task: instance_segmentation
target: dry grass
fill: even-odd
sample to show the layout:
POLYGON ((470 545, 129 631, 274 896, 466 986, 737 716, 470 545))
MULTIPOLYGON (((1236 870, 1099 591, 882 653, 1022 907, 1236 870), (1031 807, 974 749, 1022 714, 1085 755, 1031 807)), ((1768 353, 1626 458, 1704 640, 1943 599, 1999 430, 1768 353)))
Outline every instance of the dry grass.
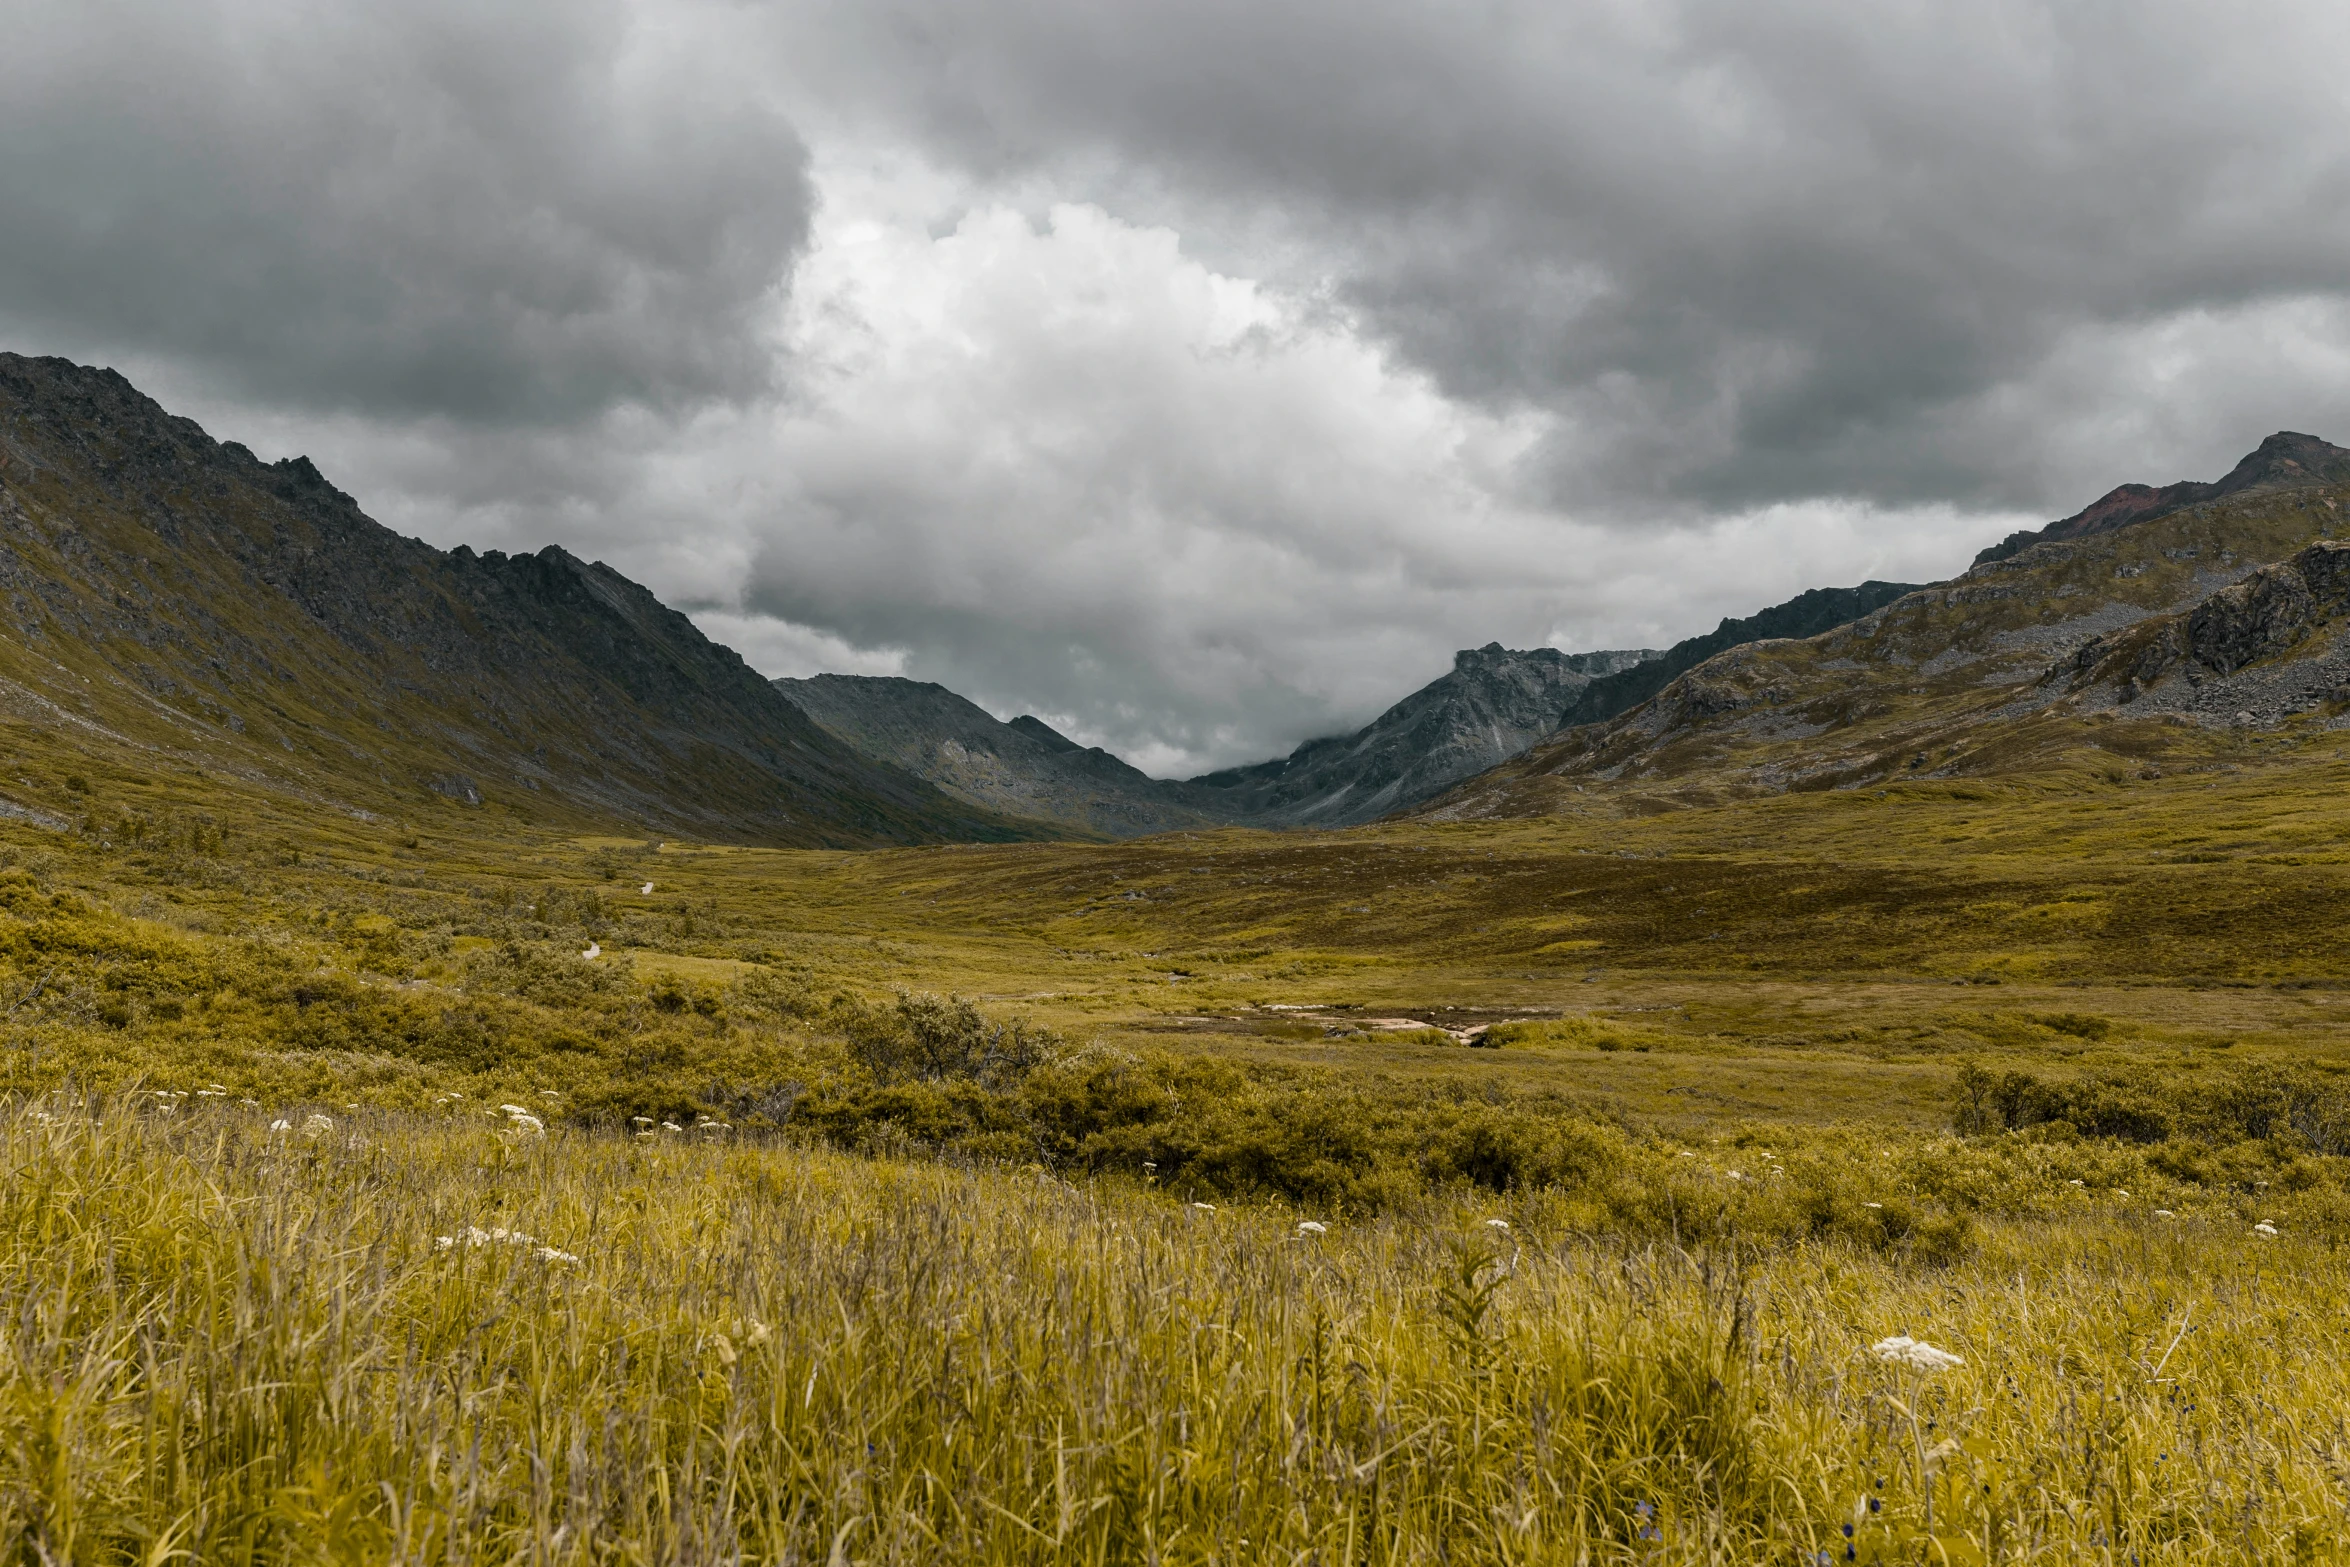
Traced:
POLYGON ((1442 1197, 1314 1237, 1274 1210, 1206 1213, 1148 1192, 775 1148, 679 1146, 360 1116, 309 1139, 232 1106, 163 1114, 122 1105, 18 1112, 0 1124, 0 1518, 12 1560, 270 1562, 1723 1561, 2336 1560, 2342 1533, 2350 1383, 2332 1340, 2350 1293, 2342 1254, 2292 1234, 2265 1241, 2229 1217, 2169 1222, 2116 1197, 2062 1220, 1996 1225, 1970 1260, 1932 1268, 1830 1245, 1620 1245, 1581 1234, 1571 1203, 1533 1193, 1499 1204, 1442 1197), (1964 1368, 1926 1376, 1877 1362, 1867 1346, 1900 1331, 1962 1355, 1964 1368), (469 1226, 527 1232, 535 1244, 435 1245, 469 1226))

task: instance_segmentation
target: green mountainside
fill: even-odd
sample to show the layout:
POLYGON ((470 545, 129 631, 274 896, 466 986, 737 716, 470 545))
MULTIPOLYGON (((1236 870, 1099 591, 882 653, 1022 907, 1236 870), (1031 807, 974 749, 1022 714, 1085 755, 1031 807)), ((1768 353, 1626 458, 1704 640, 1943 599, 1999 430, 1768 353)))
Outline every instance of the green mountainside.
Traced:
POLYGON ((2329 547, 2350 496, 2350 454, 2306 436, 2277 435, 2236 469, 2259 481, 1981 562, 1956 580, 1906 594, 1847 625, 1804 639, 1753 642, 1706 660, 1610 722, 1568 730, 1427 807, 1439 819, 1579 810, 1595 788, 1687 803, 1791 790, 1855 787, 2090 765, 2134 771, 2260 746, 2262 733, 2340 728, 2350 699, 2350 669, 2329 547))
MULTIPOLYGON (((0 579, 9 633, 0 639, 0 711, 132 768, 199 769, 254 787, 368 813, 496 809, 538 819, 696 832, 761 843, 836 846, 1032 836, 1045 830, 977 809, 831 738, 733 654, 621 574, 550 548, 533 555, 440 551, 376 525, 302 457, 269 465, 160 408, 113 371, 0 354, 0 579)), ((15 810, 54 813, 71 802, 21 800, 15 810)))

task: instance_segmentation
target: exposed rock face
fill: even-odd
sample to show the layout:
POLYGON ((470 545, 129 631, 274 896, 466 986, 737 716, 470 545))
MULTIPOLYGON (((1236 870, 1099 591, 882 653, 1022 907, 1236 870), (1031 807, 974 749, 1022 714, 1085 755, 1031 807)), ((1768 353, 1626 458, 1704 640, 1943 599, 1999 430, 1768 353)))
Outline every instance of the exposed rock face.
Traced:
POLYGON ((0 594, 14 638, 0 638, 0 696, 84 714, 120 742, 173 752, 383 809, 430 801, 514 806, 761 841, 841 845, 1020 835, 1025 829, 951 799, 903 771, 873 762, 820 730, 735 655, 617 572, 550 547, 534 555, 441 551, 378 526, 302 457, 269 464, 162 409, 114 372, 0 353, 0 594))
POLYGON ((774 686, 829 732, 866 754, 887 760, 976 805, 1093 834, 1126 837, 1186 827, 1222 825, 1225 819, 1189 801, 1183 785, 1153 779, 1099 748, 1083 748, 1030 714, 1004 722, 943 686, 897 678, 828 674, 805 679, 778 679, 774 686))
POLYGON ((1282 760, 1200 776, 1190 785, 1231 820, 1278 826, 1335 826, 1366 822, 1414 804, 1523 751, 1554 730, 1586 687, 1655 656, 1647 649, 1568 654, 1547 648, 1512 652, 1496 643, 1455 654, 1454 670, 1411 695, 1352 736, 1308 742, 1282 760))
POLYGON ((2350 481, 2350 452, 2311 435, 2280 431, 2268 437, 2220 480, 2208 483, 2184 481, 2157 488, 2138 484, 2121 485, 2082 511, 2037 530, 2020 531, 1977 555, 1977 564, 2009 558, 2036 543, 2084 537, 2164 516, 2195 504, 2263 488, 2283 488, 2350 481))
MULTIPOLYGON (((2236 584, 2220 589, 2184 613, 2153 618, 2117 635, 2091 641, 2049 675, 2074 690, 2110 683, 2119 702, 2133 702, 2176 675, 2199 687, 2210 677, 2224 677, 2300 646, 2326 625, 2350 613, 2350 544, 2326 542, 2311 546, 2285 561, 2261 568, 2236 584)), ((2217 712, 2236 700, 2227 690, 2214 688, 2195 706, 2217 712)))

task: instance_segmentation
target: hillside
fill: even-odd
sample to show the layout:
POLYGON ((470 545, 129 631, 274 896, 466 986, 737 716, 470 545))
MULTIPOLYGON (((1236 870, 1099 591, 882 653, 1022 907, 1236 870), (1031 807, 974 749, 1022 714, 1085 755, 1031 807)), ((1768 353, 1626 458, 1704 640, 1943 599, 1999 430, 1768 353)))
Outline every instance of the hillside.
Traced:
POLYGON ((1005 722, 942 686, 899 678, 827 674, 803 679, 777 679, 773 685, 826 730, 864 754, 893 763, 974 805, 1102 836, 1127 837, 1181 828, 1223 824, 1226 819, 1188 801, 1185 786, 1151 778, 1098 747, 1081 747, 1030 714, 1005 722))
MULTIPOLYGON (((1581 809, 1594 788, 1684 802, 1788 790, 1877 786, 1893 781, 2010 774, 2084 764, 2118 772, 2197 764, 2264 743, 2259 731, 2313 732, 2335 728, 2345 712, 2338 603, 2302 571, 2261 572, 2334 536, 2350 491, 2350 455, 2306 437, 2278 434, 2236 468, 2224 493, 2025 547, 1814 638, 1751 643, 1705 661, 1617 719, 1562 734, 1428 807, 1444 819, 1581 809)), ((2325 581, 2333 552, 2320 550, 2303 563, 2325 581)))
POLYGON ((2276 432, 2245 457, 2222 479, 2211 482, 2183 481, 2159 487, 2133 483, 2119 486, 2076 514, 2034 530, 2020 531, 1977 555, 1977 565, 2006 559, 2035 544, 2084 537, 2169 515, 2188 506, 2255 490, 2350 482, 2350 453, 2318 438, 2294 432, 2276 432))
POLYGON ((1553 729, 1602 722, 1652 697, 1680 675, 1724 651, 1756 641, 1813 636, 1850 622, 1918 589, 1916 585, 1869 580, 1853 588, 1812 589, 1748 617, 1724 618, 1713 632, 1685 640, 1638 663, 1590 681, 1553 729))
MULTIPOLYGON (((0 712, 126 766, 206 769, 264 790, 376 813, 496 809, 531 817, 691 832, 776 844, 843 845, 1022 836, 1041 830, 978 810, 832 739, 739 659, 621 574, 551 547, 534 555, 440 551, 379 526, 302 457, 269 464, 165 411, 114 372, 0 354, 0 580, 12 634, 0 641, 0 712)), ((70 811, 70 799, 18 800, 18 809, 70 811)))
POLYGON ((1429 797, 1526 749, 1559 726, 1563 716, 1592 684, 1655 656, 1648 649, 1569 654, 1546 648, 1514 652, 1494 643, 1455 654, 1454 669, 1411 694, 1352 735, 1306 742, 1283 759, 1214 773, 1191 780, 1192 787, 1230 820, 1270 826, 1344 826, 1371 821, 1429 797))

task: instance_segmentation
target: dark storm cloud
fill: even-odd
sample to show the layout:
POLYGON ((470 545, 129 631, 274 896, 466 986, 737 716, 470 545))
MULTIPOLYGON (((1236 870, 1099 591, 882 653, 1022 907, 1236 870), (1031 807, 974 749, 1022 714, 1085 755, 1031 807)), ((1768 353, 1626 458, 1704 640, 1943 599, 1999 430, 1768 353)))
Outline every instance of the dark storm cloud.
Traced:
POLYGON ((751 330, 804 242, 811 198, 796 132, 681 6, 662 16, 603 0, 481 5, 426 0, 363 6, 216 0, 31 0, 11 8, 0 50, 0 315, 17 343, 168 364, 223 398, 383 414, 540 421, 580 418, 621 400, 663 405, 754 391, 771 378, 772 357, 751 330))
MULTIPOLYGON (((982 177, 1044 171, 1170 211, 1222 207, 1234 233, 1269 212, 1379 333, 1458 396, 1535 403, 1562 416, 1545 464, 1557 500, 1645 516, 1661 505, 1708 510, 1818 494, 2056 505, 2118 478, 2111 440, 2066 443, 2077 408, 2040 383, 2047 360, 2074 336, 2125 333, 2177 316, 2350 289, 2350 119, 2337 78, 2350 32, 2338 7, 2020 0, 1893 6, 1861 1, 1414 5, 1390 0, 1155 0, 1110 7, 1059 0, 1001 0, 986 6, 859 0, 797 12, 793 50, 822 64, 838 112, 862 124, 884 115, 982 177)), ((2224 429, 2187 457, 2207 469, 2264 431, 2224 429)), ((2106 387, 2107 408, 2155 400, 2158 387, 2106 387)), ((2321 412, 2350 413, 2337 388, 2321 412)))

